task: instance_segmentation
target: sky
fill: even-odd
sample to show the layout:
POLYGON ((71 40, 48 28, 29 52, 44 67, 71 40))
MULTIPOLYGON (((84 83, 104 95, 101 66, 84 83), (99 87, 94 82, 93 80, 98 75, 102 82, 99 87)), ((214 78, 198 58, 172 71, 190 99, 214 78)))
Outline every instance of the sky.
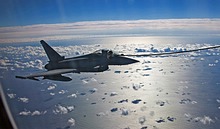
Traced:
POLYGON ((114 20, 129 20, 152 19, 163 19, 186 18, 220 18, 220 0, 0 0, 0 14, 1 18, 0 22, 0 26, 18 26, 38 24, 64 23, 72 22, 87 21, 114 20))
POLYGON ((170 35, 183 30, 181 33, 196 32, 206 31, 206 33, 219 34, 220 4, 220 0, 5 0, 0 0, 1 4, 0 5, 0 43, 4 43, 20 41, 25 41, 36 40, 44 38, 48 39, 55 38, 71 38, 80 36, 90 36, 96 34, 108 35, 115 33, 120 35, 124 33, 129 34, 138 34, 143 33, 151 35, 162 32, 167 33, 167 30, 171 30, 170 35))

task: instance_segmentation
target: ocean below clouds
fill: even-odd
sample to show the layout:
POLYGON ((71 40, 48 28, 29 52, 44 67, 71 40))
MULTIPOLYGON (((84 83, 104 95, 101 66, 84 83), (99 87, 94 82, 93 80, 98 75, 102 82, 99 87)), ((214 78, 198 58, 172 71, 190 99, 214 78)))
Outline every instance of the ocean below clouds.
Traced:
MULTIPOLYGON (((181 54, 146 57, 131 57, 141 62, 123 66, 109 66, 109 70, 98 73, 76 73, 66 74, 66 76, 71 77, 73 81, 67 82, 63 82, 47 80, 33 81, 35 80, 23 80, 15 78, 16 75, 26 75, 32 73, 43 71, 44 67, 48 60, 44 51, 40 44, 35 43, 2 44, 0 48, 0 78, 10 109, 18 127, 22 129, 37 129, 41 128, 56 129, 114 129, 163 129, 167 128, 190 129, 194 128, 207 129, 217 129, 220 125, 220 78, 220 49, 215 49, 181 54)), ((139 54, 181 51, 188 50, 217 45, 220 43, 218 38, 213 38, 195 37, 189 38, 175 37, 117 37, 82 39, 70 41, 65 40, 47 41, 51 46, 62 55, 66 57, 77 56, 90 53, 103 48, 113 49, 119 53, 130 54, 139 54)))

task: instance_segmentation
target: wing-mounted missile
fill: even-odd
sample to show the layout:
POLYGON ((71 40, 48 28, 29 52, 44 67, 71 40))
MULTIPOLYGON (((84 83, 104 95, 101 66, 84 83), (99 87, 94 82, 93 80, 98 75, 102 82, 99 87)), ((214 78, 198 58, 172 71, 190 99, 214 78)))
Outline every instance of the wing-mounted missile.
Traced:
POLYGON ((34 77, 27 77, 19 76, 15 76, 16 78, 23 79, 28 79, 38 81, 40 80, 34 77))
POLYGON ((69 77, 64 76, 60 75, 54 75, 52 76, 44 76, 43 80, 44 79, 47 79, 57 81, 69 81, 73 80, 69 77))
POLYGON ((79 71, 74 69, 54 69, 56 70, 44 71, 46 72, 35 73, 30 75, 24 76, 16 76, 16 78, 23 79, 29 79, 38 81, 40 80, 36 78, 39 77, 44 77, 44 79, 56 80, 60 80, 58 79, 65 81, 69 81, 73 79, 60 75, 62 74, 69 73, 79 73, 79 71))

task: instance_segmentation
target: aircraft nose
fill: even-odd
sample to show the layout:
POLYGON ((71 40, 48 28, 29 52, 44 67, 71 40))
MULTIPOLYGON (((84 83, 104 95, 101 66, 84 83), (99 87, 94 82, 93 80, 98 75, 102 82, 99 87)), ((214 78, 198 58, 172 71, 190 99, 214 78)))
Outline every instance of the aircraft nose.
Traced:
POLYGON ((126 65, 136 63, 140 61, 133 59, 125 57, 118 56, 114 56, 116 57, 113 57, 108 60, 108 64, 111 65, 126 65))

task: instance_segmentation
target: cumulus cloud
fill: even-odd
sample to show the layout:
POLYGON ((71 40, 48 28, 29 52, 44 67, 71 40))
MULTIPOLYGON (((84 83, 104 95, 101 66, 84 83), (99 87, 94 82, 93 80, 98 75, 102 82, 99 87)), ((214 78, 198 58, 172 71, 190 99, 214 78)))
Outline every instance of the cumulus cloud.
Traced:
POLYGON ((53 90, 58 86, 55 84, 51 84, 53 85, 48 86, 47 90, 53 90))
POLYGON ((156 34, 155 32, 161 32, 164 34, 171 31, 175 31, 174 35, 178 31, 185 31, 193 33, 195 32, 197 33, 216 34, 220 34, 220 19, 159 19, 155 20, 132 20, 98 21, 89 21, 69 23, 55 24, 42 24, 25 26, 9 27, 0 27, 0 37, 2 37, 0 40, 1 43, 20 42, 25 42, 38 41, 42 39, 49 40, 72 39, 90 37, 119 35, 136 34, 156 34))
POLYGON ((17 69, 32 68, 41 70, 44 68, 44 64, 47 62, 45 60, 43 63, 42 58, 43 56, 47 56, 42 48, 43 47, 33 46, 4 46, 0 48, 0 55, 2 55, 2 59, 0 59, 0 69, 10 69, 12 70, 17 69))
POLYGON ((50 95, 53 96, 56 94, 51 92, 50 95))
POLYGON ((74 110, 74 106, 66 106, 66 107, 59 104, 57 105, 55 105, 56 110, 55 108, 53 111, 53 113, 56 114, 66 114, 74 110))
POLYGON ((6 60, 0 59, 0 66, 5 66, 9 65, 9 62, 8 64, 9 60, 6 60))
POLYGON ((24 97, 22 98, 18 98, 18 101, 20 101, 24 103, 28 103, 29 102, 29 98, 24 97))
POLYGON ((191 120, 195 122, 200 122, 205 125, 208 124, 210 124, 215 122, 211 117, 207 116, 199 117, 200 116, 197 117, 193 117, 191 114, 187 113, 183 115, 189 120, 187 121, 191 121, 191 120))
POLYGON ((77 98, 77 95, 75 94, 70 94, 72 95, 68 95, 67 98, 77 98))
POLYGON ((36 110, 32 112, 30 110, 24 109, 24 111, 21 111, 19 114, 19 115, 24 116, 29 116, 27 115, 36 116, 43 115, 47 113, 47 111, 40 111, 36 110))
POLYGON ((21 115, 26 116, 31 114, 31 111, 29 111, 25 109, 25 110, 20 112, 19 115, 21 115))
POLYGON ((66 90, 61 90, 57 93, 62 94, 64 94, 69 91, 66 90))
POLYGON ((16 94, 10 93, 12 94, 7 94, 10 99, 14 99, 16 96, 16 94))
POLYGON ((37 110, 33 111, 31 115, 34 116, 43 115, 47 113, 47 111, 41 111, 41 112, 37 110))
POLYGON ((212 119, 208 116, 203 116, 205 117, 198 117, 194 118, 195 121, 199 121, 204 124, 209 124, 214 123, 214 120, 212 119))
POLYGON ((37 59, 35 60, 36 66, 35 67, 39 69, 43 69, 44 65, 43 67, 43 62, 41 60, 37 59))
POLYGON ((68 124, 72 125, 70 126, 75 126, 75 119, 71 118, 69 119, 68 120, 68 124))

